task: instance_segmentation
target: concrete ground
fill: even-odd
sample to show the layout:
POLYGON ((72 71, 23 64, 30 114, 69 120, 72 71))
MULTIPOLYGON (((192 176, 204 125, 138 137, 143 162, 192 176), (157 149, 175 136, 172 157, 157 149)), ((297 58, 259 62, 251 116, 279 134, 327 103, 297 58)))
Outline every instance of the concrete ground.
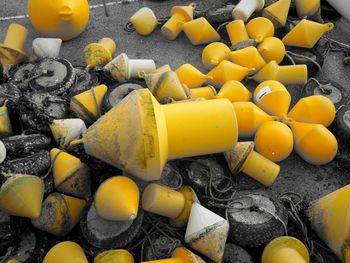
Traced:
MULTIPOLYGON (((114 39, 118 46, 117 53, 125 52, 132 58, 153 58, 158 65, 169 64, 175 69, 182 64, 191 63, 204 71, 200 58, 203 47, 192 46, 183 33, 176 41, 166 41, 157 29, 150 37, 142 37, 134 33, 127 32, 123 29, 129 18, 136 10, 143 6, 151 7, 158 17, 166 16, 173 5, 186 4, 190 2, 182 0, 156 1, 134 1, 130 0, 125 2, 119 1, 108 7, 109 17, 105 16, 103 7, 98 7, 91 10, 91 16, 89 24, 85 31, 76 39, 63 43, 61 51, 61 56, 68 59, 75 65, 83 65, 82 51, 85 45, 106 36, 114 39)), ((304 196, 308 202, 318 198, 350 183, 350 168, 349 149, 341 146, 336 159, 330 164, 319 167, 308 164, 295 154, 281 163, 281 174, 272 188, 273 192, 280 193, 294 191, 304 196)), ((29 30, 29 34, 25 49, 29 53, 32 40, 40 35, 32 27, 28 18, 8 18, 12 16, 21 16, 26 14, 26 1, 20 0, 14 0, 10 1, 0 0, 1 4, 0 13, 0 41, 4 38, 8 25, 13 22, 25 25, 29 30)), ((342 63, 343 53, 332 53, 327 56, 324 66, 324 74, 340 83, 350 91, 349 85, 350 79, 349 68, 345 68, 342 63)), ((335 30, 329 35, 350 45, 350 30, 342 22, 337 22, 335 30)), ((219 6, 228 1, 222 0, 208 0, 204 1, 196 1, 199 9, 205 10, 213 6, 219 6)), ((247 189, 262 187, 243 176, 239 176, 239 187, 247 189)), ((98 0, 91 0, 90 5, 97 5, 103 2, 98 0)), ((325 262, 337 262, 334 256, 325 262)))

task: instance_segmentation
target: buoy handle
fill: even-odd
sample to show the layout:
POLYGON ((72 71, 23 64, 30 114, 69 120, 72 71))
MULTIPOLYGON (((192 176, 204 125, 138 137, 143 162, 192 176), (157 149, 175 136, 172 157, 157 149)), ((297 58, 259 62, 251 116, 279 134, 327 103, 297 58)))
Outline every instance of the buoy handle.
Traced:
POLYGON ((81 144, 85 143, 84 142, 84 140, 82 139, 76 139, 78 140, 73 140, 75 141, 70 142, 69 146, 71 147, 74 146, 81 144))
POLYGON ((327 32, 328 31, 329 31, 333 29, 334 28, 334 24, 330 22, 325 24, 324 23, 327 32))

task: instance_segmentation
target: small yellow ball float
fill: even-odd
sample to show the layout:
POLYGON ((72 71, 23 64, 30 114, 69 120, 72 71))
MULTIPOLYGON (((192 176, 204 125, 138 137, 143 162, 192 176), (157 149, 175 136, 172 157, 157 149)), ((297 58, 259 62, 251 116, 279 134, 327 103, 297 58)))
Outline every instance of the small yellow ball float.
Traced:
POLYGON ((296 238, 287 236, 285 236, 276 238, 269 243, 265 248, 262 257, 262 263, 310 263, 310 258, 308 250, 304 244, 296 238))
POLYGON ((244 67, 257 71, 261 69, 261 68, 265 66, 265 61, 257 49, 257 48, 251 46, 236 51, 232 51, 228 53, 229 58, 235 63, 243 67, 244 67))
POLYGON ((321 16, 321 5, 320 0, 311 0, 307 1, 299 0, 295 0, 295 2, 297 13, 299 17, 306 17, 312 20, 323 23, 323 20, 321 16))
POLYGON ((232 46, 233 47, 245 42, 247 43, 249 42, 250 43, 251 42, 247 31, 243 20, 239 19, 231 22, 226 25, 226 29, 232 46))
POLYGON ((210 70, 211 69, 227 58, 227 54, 231 51, 229 47, 223 43, 219 42, 213 42, 208 45, 203 49, 202 56, 202 61, 205 67, 210 70))
POLYGON ((27 36, 28 32, 26 28, 19 24, 10 24, 4 42, 0 46, 0 61, 4 69, 6 69, 8 65, 15 65, 22 61, 27 55, 24 50, 24 46, 27 36))
POLYGON ((190 97, 193 99, 202 99, 200 98, 207 99, 215 99, 217 95, 216 89, 212 86, 208 86, 192 89, 190 91, 190 97))
POLYGON ((234 80, 240 81, 244 79, 253 69, 246 68, 226 60, 224 60, 221 62, 206 75, 211 77, 215 83, 221 84, 225 84, 227 81, 234 80))
POLYGON ((280 82, 285 85, 303 85, 307 84, 308 78, 308 70, 306 64, 299 65, 279 66, 276 61, 272 61, 267 64, 257 73, 251 78, 260 83, 264 81, 271 80, 275 80, 280 82))
POLYGON ((58 193, 51 193, 45 200, 42 204, 40 216, 36 219, 32 219, 32 225, 37 228, 41 230, 57 236, 64 236, 72 230, 74 226, 78 224, 80 216, 86 204, 86 201, 81 199, 58 193))
POLYGON ((59 243, 50 249, 46 255, 43 261, 43 263, 63 263, 61 262, 68 263, 88 263, 88 261, 85 254, 83 249, 76 243, 71 241, 65 241, 60 243, 59 243))
POLYGON ((193 88, 197 88, 201 86, 206 82, 212 80, 212 77, 206 75, 199 71, 197 68, 190 64, 183 64, 183 65, 179 67, 176 71, 176 73, 180 81, 180 83, 186 85, 186 87, 191 89, 193 88))
POLYGON ((246 29, 250 37, 259 43, 263 41, 265 38, 274 36, 275 30, 273 23, 268 19, 264 17, 258 17, 249 21, 246 26, 246 29))
POLYGON ((193 45, 198 45, 207 44, 213 42, 218 41, 222 38, 221 37, 218 33, 208 21, 203 17, 201 17, 183 24, 182 26, 183 30, 193 45))
POLYGON ((233 104, 235 111, 237 119, 239 136, 241 138, 248 138, 254 136, 255 133, 259 126, 266 122, 272 121, 276 118, 269 115, 262 110, 253 103, 251 102, 235 102, 233 104))
POLYGON ((192 3, 187 6, 174 6, 171 10, 171 18, 162 26, 161 31, 162 35, 167 39, 169 40, 173 40, 177 38, 177 37, 181 32, 183 28, 182 27, 183 23, 189 22, 189 21, 193 20, 193 11, 196 5, 192 3))
POLYGON ((238 5, 234 8, 232 12, 232 16, 234 20, 239 19, 244 20, 242 21, 247 21, 251 16, 254 12, 258 12, 262 10, 263 9, 265 4, 265 0, 241 0, 238 5))
POLYGON ((160 215, 164 216, 170 219, 171 224, 177 227, 185 226, 187 222, 190 215, 192 204, 199 201, 194 191, 191 187, 187 186, 183 186, 178 190, 173 190, 169 188, 158 184, 152 183, 147 186, 144 191, 142 197, 142 206, 145 211, 151 212, 160 215))
POLYGON ((115 52, 117 47, 115 41, 110 38, 105 37, 105 38, 100 39, 97 43, 92 43, 88 45, 84 48, 83 52, 85 59, 85 63, 87 68, 94 68, 98 66, 103 66, 105 65, 112 60, 112 56, 114 52, 115 52))
POLYGON ((232 102, 239 102, 248 101, 250 100, 252 95, 250 91, 240 82, 235 80, 230 80, 225 83, 220 89, 219 93, 217 94, 216 98, 226 98, 230 100, 232 102))
POLYGON ((264 185, 270 187, 274 183, 278 176, 280 171, 280 166, 274 163, 268 159, 253 150, 255 146, 254 142, 239 142, 233 149, 224 153, 227 162, 230 169, 231 173, 236 174, 242 171, 245 174, 249 176, 264 185))
POLYGON ((14 174, 6 175, 7 179, 2 185, 0 189, 0 209, 10 215, 18 216, 23 217, 34 219, 40 217, 41 206, 44 194, 44 184, 41 178, 32 175, 14 174))
POLYGON ((336 139, 334 135, 324 126, 320 124, 303 123, 291 120, 290 126, 292 130, 294 135, 295 147, 296 152, 306 161, 311 164, 316 165, 324 165, 332 161, 336 155, 338 148, 338 144, 336 139))
POLYGON ((3 138, 11 136, 13 134, 11 122, 9 115, 7 106, 7 102, 5 100, 5 103, 0 108, 0 138, 3 138))
POLYGON ((291 2, 291 0, 279 0, 265 8, 262 13, 264 17, 268 18, 274 25, 276 29, 283 27, 285 27, 287 20, 290 8, 291 2))
POLYGON ((117 249, 115 250, 111 250, 105 251, 97 255, 94 259, 94 263, 134 263, 134 259, 132 255, 129 251, 122 249, 117 249))
POLYGON ((321 124, 327 127, 334 121, 336 114, 336 110, 334 104, 331 100, 324 96, 320 95, 314 95, 300 99, 297 103, 291 110, 288 114, 288 117, 294 119, 295 121, 302 122, 310 123, 321 124))
POLYGON ((172 258, 158 260, 146 261, 140 262, 143 263, 205 263, 205 261, 191 251, 187 249, 184 247, 177 247, 173 252, 172 258))
POLYGON ((90 168, 86 164, 82 163, 79 159, 72 155, 56 148, 53 148, 50 152, 52 166, 53 176, 55 187, 60 192, 78 197, 85 198, 89 197, 91 195, 90 176, 90 168))
POLYGON ((158 25, 159 24, 153 10, 147 7, 141 7, 136 13, 131 16, 130 21, 135 29, 137 33, 143 36, 147 36, 151 34, 158 25))
POLYGON ((37 38, 33 40, 32 47, 32 51, 31 60, 37 60, 45 58, 58 58, 59 56, 62 40, 58 38, 37 38))
POLYGON ((82 119, 86 124, 90 124, 100 117, 101 115, 102 108, 104 96, 108 89, 106 85, 99 85, 72 97, 70 103, 70 108, 78 118, 82 119))
POLYGON ((257 152, 258 152, 265 157, 274 162, 279 162, 284 160, 289 157, 289 156, 293 150, 293 145, 294 141, 293 138, 293 134, 290 128, 286 124, 279 122, 275 121, 271 121, 263 124, 258 128, 255 137, 255 141, 257 152))
POLYGON ((254 92, 253 98, 256 105, 269 114, 280 117, 286 117, 291 101, 291 95, 282 83, 272 80, 268 80, 270 81, 265 81, 258 85, 254 92))
POLYGON ((134 220, 137 216, 139 204, 139 191, 138 187, 134 181, 127 177, 121 176, 116 176, 106 180, 100 185, 95 194, 94 200, 94 204, 97 212, 99 216, 107 220, 116 221, 123 221, 134 220))
POLYGON ((306 213, 310 222, 312 228, 318 235, 338 257, 343 262, 348 263, 350 259, 350 248, 348 244, 348 241, 350 237, 349 232, 350 220, 349 215, 350 193, 350 185, 347 185, 339 189, 312 202, 309 206, 306 213))
POLYGON ((78 1, 69 0, 49 1, 43 2, 40 0, 28 0, 28 10, 29 18, 34 28, 47 37, 59 38, 63 40, 69 40, 76 37, 83 32, 89 20, 89 5, 87 0, 76 0, 78 1))
POLYGON ((325 33, 333 29, 334 27, 333 23, 329 23, 323 24, 308 20, 304 19, 303 18, 282 40, 285 45, 297 47, 308 48, 313 48, 314 46, 325 33))
POLYGON ((277 64, 280 64, 283 60, 285 56, 286 50, 284 43, 278 38, 274 37, 267 37, 261 42, 257 48, 259 52, 267 63, 271 62, 272 61, 276 61, 277 64))

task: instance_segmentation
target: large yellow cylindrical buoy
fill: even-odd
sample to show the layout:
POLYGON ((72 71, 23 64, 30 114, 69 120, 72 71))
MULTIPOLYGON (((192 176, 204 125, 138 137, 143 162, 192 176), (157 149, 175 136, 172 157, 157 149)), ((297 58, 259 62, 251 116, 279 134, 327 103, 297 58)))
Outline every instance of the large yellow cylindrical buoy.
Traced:
POLYGON ((250 100, 252 95, 250 91, 240 82, 235 80, 230 80, 225 83, 221 88, 219 92, 216 97, 217 98, 226 98, 230 100, 232 102, 239 102, 248 101, 250 100))
POLYGON ((151 34, 157 26, 158 22, 153 10, 147 7, 141 7, 136 13, 131 16, 130 21, 135 29, 137 33, 143 36, 147 36, 151 34))
POLYGON ((224 60, 222 61, 206 75, 212 77, 213 81, 220 84, 225 84, 227 81, 234 80, 240 81, 244 79, 244 78, 253 70, 236 64, 229 61, 224 60))
POLYGON ((197 45, 206 44, 213 42, 218 41, 222 38, 221 37, 218 33, 208 21, 203 17, 201 17, 183 24, 183 30, 193 45, 197 45))
POLYGON ((111 250, 105 251, 97 255, 94 259, 94 263, 134 263, 134 259, 132 255, 129 251, 122 249, 114 249, 116 250, 111 250))
POLYGON ((263 58, 259 52, 255 47, 251 46, 246 48, 245 48, 235 51, 230 52, 228 55, 231 59, 234 62, 241 66, 257 71, 263 67, 266 64, 263 58))
POLYGON ((66 241, 59 243, 50 249, 48 253, 46 255, 43 261, 43 263, 63 263, 61 262, 70 263, 88 263, 88 261, 85 255, 84 251, 77 243, 70 241, 66 241))
POLYGON ((283 27, 286 25, 291 3, 291 0, 280 0, 266 7, 263 11, 263 16, 269 19, 274 25, 276 29, 283 27))
POLYGON ((251 38, 256 40, 256 42, 260 42, 264 40, 265 38, 274 36, 275 31, 273 23, 268 19, 264 17, 258 17, 249 21, 247 25, 246 26, 247 31, 250 37, 251 38))
POLYGON ((176 73, 182 85, 183 84, 187 86, 185 87, 191 88, 189 89, 201 87, 203 83, 208 81, 212 79, 212 77, 206 75, 201 72, 191 64, 183 64, 183 65, 179 67, 176 71, 176 73))
POLYGON ((30 20, 35 29, 36 29, 42 34, 47 37, 60 38, 63 40, 68 40, 77 37, 85 28, 89 19, 89 5, 87 0, 69 0, 47 1, 44 2, 40 0, 28 0, 28 11, 30 20))
POLYGON ((108 38, 102 38, 96 43, 92 43, 88 45, 84 48, 83 52, 85 59, 85 63, 87 68, 94 68, 97 66, 103 66, 105 65, 112 60, 112 56, 113 54, 116 50, 116 44, 112 39, 108 38))
POLYGON ((228 53, 231 51, 229 47, 223 43, 219 42, 213 42, 205 47, 203 50, 202 55, 202 61, 204 65, 207 69, 211 69, 227 58, 228 53))
POLYGON ((273 37, 267 37, 259 44, 258 49, 258 50, 266 62, 268 63, 272 61, 276 61, 278 65, 280 63, 281 63, 285 56, 286 49, 284 44, 279 38, 273 37))

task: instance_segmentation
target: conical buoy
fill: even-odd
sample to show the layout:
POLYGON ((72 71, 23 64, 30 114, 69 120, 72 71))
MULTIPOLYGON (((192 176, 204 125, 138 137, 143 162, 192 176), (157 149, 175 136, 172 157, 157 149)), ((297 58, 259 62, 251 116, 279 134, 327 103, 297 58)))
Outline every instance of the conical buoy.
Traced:
POLYGON ((258 49, 259 52, 267 63, 271 62, 272 61, 276 61, 277 65, 281 63, 285 56, 286 49, 284 44, 279 38, 273 37, 267 37, 259 44, 258 49))
POLYGON ((272 80, 268 81, 265 81, 258 85, 254 92, 253 96, 255 104, 269 114, 281 117, 286 116, 291 102, 291 96, 287 89, 286 89, 284 85, 279 82, 272 80))
POLYGON ((99 85, 77 95, 71 98, 70 105, 70 109, 74 112, 76 116, 83 120, 86 124, 90 124, 100 117, 102 108, 103 100, 104 96, 108 89, 106 85, 99 85))
POLYGON ((211 69, 217 65, 222 61, 227 58, 227 54, 231 51, 229 47, 223 43, 219 42, 213 42, 205 47, 202 53, 202 61, 204 65, 207 69, 211 69))
POLYGON ((264 8, 265 0, 241 0, 238 5, 234 8, 232 12, 232 16, 234 20, 239 19, 244 20, 242 21, 247 21, 251 16, 254 12, 258 12, 262 10, 264 8))
POLYGON ((94 68, 97 66, 103 66, 105 65, 112 60, 112 56, 114 52, 115 52, 117 47, 115 41, 109 38, 102 38, 96 43, 92 43, 88 45, 84 48, 83 52, 85 59, 85 63, 87 68, 94 68))
POLYGON ((80 161, 81 160, 72 155, 56 148, 55 148, 50 151, 51 161, 53 168, 53 176, 55 187, 57 190, 63 193, 83 198, 87 198, 91 195, 90 176, 90 170, 88 166, 80 161))
POLYGON ((299 17, 306 17, 312 20, 323 23, 323 20, 321 16, 321 5, 320 0, 312 0, 306 1, 300 0, 296 0, 295 2, 297 13, 299 17))
POLYGON ((144 73, 149 73, 155 70, 156 66, 154 61, 150 59, 129 59, 125 53, 122 53, 115 58, 111 61, 104 67, 104 71, 109 72, 112 78, 120 82, 123 82, 133 78, 138 78, 141 72, 144 73))
POLYGON ((338 144, 336 139, 332 133, 324 126, 320 124, 303 123, 295 121, 292 121, 290 125, 292 129, 294 135, 295 147, 296 152, 306 161, 314 165, 323 165, 331 162, 334 158, 337 152, 338 148, 338 144))
POLYGON ((64 149, 68 148, 71 141, 78 139, 82 133, 86 131, 86 128, 87 130, 85 123, 80 119, 76 118, 74 119, 65 119, 55 120, 50 124, 50 128, 54 138, 56 142, 59 146, 59 148, 64 149))
POLYGON ((158 260, 146 261, 140 262, 143 263, 205 263, 205 261, 191 251, 187 249, 184 247, 178 247, 173 251, 172 258, 162 259, 158 260))
POLYGON ((135 29, 137 33, 143 36, 147 36, 151 34, 158 25, 158 22, 153 10, 147 7, 141 7, 136 13, 131 16, 130 21, 135 29))
POLYGON ((326 97, 321 95, 315 95, 306 97, 299 100, 296 105, 292 108, 288 115, 288 117, 292 118, 296 121, 310 123, 321 124, 327 127, 332 123, 335 118, 336 114, 336 110, 334 105, 332 101, 326 97))
POLYGON ((183 84, 187 86, 185 87, 191 88, 189 89, 201 87, 203 83, 212 79, 211 77, 206 75, 201 72, 191 64, 183 64, 183 65, 179 67, 176 71, 176 73, 182 85, 183 84))
POLYGON ((10 136, 13 134, 11 122, 9 115, 7 106, 7 102, 5 102, 0 108, 0 138, 2 138, 10 136))
POLYGON ((232 102, 238 102, 249 101, 251 98, 251 93, 241 82, 234 80, 230 80, 225 83, 221 88, 219 92, 216 97, 217 98, 226 98, 230 100, 232 102))
POLYGON ((266 186, 269 187, 274 183, 278 176, 280 171, 280 166, 276 164, 253 150, 255 146, 254 142, 239 142, 234 148, 229 151, 225 152, 224 155, 229 166, 230 170, 233 174, 237 174, 242 171, 242 172, 266 186))
POLYGON ((255 137, 255 141, 257 152, 258 152, 265 157, 274 162, 279 162, 284 160, 289 157, 293 149, 293 134, 291 130, 288 126, 283 123, 275 121, 263 123, 257 130, 255 137))
POLYGON ((280 0, 266 7, 263 11, 263 16, 269 19, 274 25, 276 29, 283 27, 285 27, 289 12, 291 3, 291 0, 280 0))
POLYGON ((117 105, 104 115, 84 133, 82 139, 71 143, 72 144, 83 143, 86 153, 111 165, 120 168, 129 173, 146 181, 150 181, 159 179, 167 159, 173 159, 223 152, 232 148, 237 143, 237 124, 234 110, 231 102, 225 99, 197 101, 160 105, 148 89, 140 89, 132 92, 117 105), (221 116, 220 119, 214 116, 221 116))
POLYGON ((79 221, 80 216, 87 202, 84 200, 72 197, 63 194, 57 193, 51 193, 45 200, 42 205, 41 212, 40 216, 36 219, 32 219, 32 225, 37 228, 41 230, 57 236, 64 236, 70 232, 73 228, 79 221))
POLYGON ((314 46, 325 33, 334 28, 334 25, 331 23, 322 24, 304 19, 303 18, 282 40, 285 45, 306 48, 313 48, 314 46))
POLYGON ((239 19, 231 22, 226 25, 226 29, 232 46, 234 46, 246 41, 247 42, 250 40, 243 20, 239 19))
POLYGON ((312 229, 319 235, 328 246, 339 258, 343 262, 349 262, 350 256, 350 248, 348 243, 349 237, 349 226, 350 220, 349 215, 350 193, 350 184, 335 191, 316 200, 310 204, 307 210, 307 215, 311 224, 312 229))
POLYGON ((241 66, 257 71, 263 67, 266 64, 263 58, 255 47, 251 46, 246 48, 245 48, 235 51, 231 51, 228 55, 231 59, 232 61, 241 66))
POLYGON ((8 65, 16 65, 26 57, 26 53, 24 51, 24 46, 27 36, 28 32, 26 28, 19 24, 10 24, 4 42, 0 46, 0 61, 4 69, 6 69, 8 65))
POLYGON ((297 65, 283 66, 279 66, 276 61, 272 61, 267 64, 257 73, 253 77, 254 80, 260 83, 267 80, 275 80, 280 82, 285 85, 306 85, 308 78, 308 70, 306 65, 297 65))
POLYGON ((97 255, 94 259, 94 263, 134 263, 134 258, 130 252, 124 249, 118 249, 114 250, 111 250, 105 251, 97 255))
POLYGON ((248 138, 254 136, 255 133, 259 126, 266 122, 273 121, 274 117, 270 116, 258 107, 252 102, 235 102, 233 104, 235 111, 237 119, 239 136, 241 138, 248 138))
POLYGON ((32 52, 31 59, 34 60, 46 58, 58 58, 59 56, 62 40, 58 38, 37 38, 33 40, 32 48, 32 52))
POLYGON ((84 251, 77 243, 70 241, 66 241, 59 243, 50 249, 48 253, 46 255, 43 261, 43 263, 63 263, 61 262, 70 263, 88 263, 88 261, 85 255, 84 251))
POLYGON ((193 203, 189 219, 186 230, 185 241, 189 246, 216 262, 221 262, 224 254, 224 249, 229 230, 229 223, 225 219, 214 213, 197 203, 193 203))
POLYGON ((218 41, 222 38, 221 37, 218 33, 212 26, 204 17, 201 17, 196 19, 189 22, 183 24, 183 30, 193 45, 197 45, 206 44, 213 42, 218 41))
POLYGON ((228 81, 233 80, 242 81, 251 71, 252 70, 247 68, 225 60, 220 63, 207 74, 207 76, 213 77, 212 78, 215 83, 224 84, 228 81))
POLYGON ((172 71, 171 67, 167 64, 166 64, 149 73, 144 72, 140 72, 139 75, 139 77, 145 80, 146 84, 149 89, 153 89, 156 85, 160 85, 158 84, 157 84, 160 80, 161 75, 166 72, 172 71))
POLYGON ((286 236, 276 238, 269 243, 265 248, 262 257, 262 263, 310 263, 310 258, 308 250, 302 242, 295 238, 286 236))
POLYGON ((139 204, 139 191, 138 187, 134 181, 127 177, 121 176, 116 176, 106 180, 100 185, 95 194, 94 200, 94 204, 97 212, 101 217, 107 220, 117 221, 121 221, 134 220, 137 216, 139 204))
POLYGON ((172 17, 162 26, 161 31, 163 36, 167 39, 172 40, 176 39, 179 34, 181 33, 182 29, 182 23, 185 23, 190 21, 193 20, 193 12, 195 5, 191 4, 187 6, 174 6, 171 10, 172 17))
POLYGON ((212 86, 207 86, 205 87, 198 88, 192 89, 190 90, 190 94, 191 98, 200 98, 209 99, 213 99, 217 98, 217 94, 216 89, 212 86))
POLYGON ((246 26, 246 29, 250 37, 250 38, 255 39, 255 41, 259 43, 268 37, 273 37, 275 32, 274 26, 272 22, 268 19, 264 17, 258 17, 249 21, 246 26))

